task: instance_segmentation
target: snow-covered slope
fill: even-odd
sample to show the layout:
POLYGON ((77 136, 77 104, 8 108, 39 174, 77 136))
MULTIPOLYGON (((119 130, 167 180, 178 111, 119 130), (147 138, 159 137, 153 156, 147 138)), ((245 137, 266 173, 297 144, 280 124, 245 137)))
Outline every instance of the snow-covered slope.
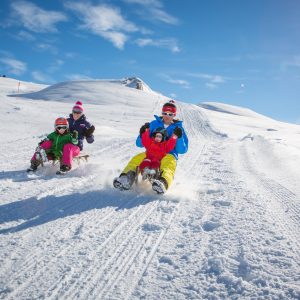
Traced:
MULTIPOLYGON (((73 102, 75 98, 83 99, 87 98, 85 103, 92 104, 109 104, 111 101, 111 97, 114 96, 114 102, 118 102, 125 103, 121 96, 124 94, 129 95, 133 95, 137 92, 142 92, 136 88, 137 83, 142 85, 143 96, 150 97, 161 95, 149 89, 151 88, 139 78, 132 77, 120 80, 91 80, 73 81, 58 83, 54 85, 45 87, 45 88, 39 91, 34 91, 31 93, 20 93, 19 97, 31 99, 46 100, 56 101, 73 102), (116 95, 112 95, 112 91, 116 91, 116 95), (131 92, 127 87, 132 88, 131 92)), ((134 100, 133 103, 128 103, 129 105, 136 104, 134 100)))
POLYGON ((168 99, 147 87, 142 90, 136 89, 134 79, 66 82, 47 87, 23 83, 22 95, 6 96, 16 92, 18 81, 0 78, 0 94, 3 128, 1 132, 0 191, 0 299, 261 299, 299 299, 300 243, 299 235, 300 211, 299 165, 300 161, 300 126, 278 122, 245 109, 218 103, 205 103, 200 106, 178 102, 178 117, 183 120, 190 142, 189 152, 180 157, 174 182, 167 194, 163 196, 154 195, 148 186, 122 193, 113 189, 111 183, 132 156, 143 149, 135 147, 135 139, 141 125, 160 112, 161 106, 168 99), (96 125, 95 144, 85 144, 84 152, 91 154, 90 162, 78 167, 64 178, 54 176, 57 166, 48 166, 38 172, 38 178, 29 178, 24 171, 38 141, 53 129, 54 118, 70 113, 73 103, 78 100, 83 101, 86 115, 96 125))
POLYGON ((39 84, 28 82, 20 81, 10 78, 8 78, 0 77, 0 97, 4 97, 8 94, 10 94, 14 95, 18 93, 26 93, 35 92, 47 87, 47 85, 39 84))

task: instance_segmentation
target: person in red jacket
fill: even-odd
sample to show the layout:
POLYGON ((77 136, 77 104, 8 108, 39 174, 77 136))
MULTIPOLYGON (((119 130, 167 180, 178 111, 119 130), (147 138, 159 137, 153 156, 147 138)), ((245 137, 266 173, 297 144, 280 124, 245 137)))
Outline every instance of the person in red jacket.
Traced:
POLYGON ((149 128, 147 128, 141 137, 143 146, 146 148, 146 158, 142 162, 139 167, 142 174, 147 173, 149 169, 160 169, 160 163, 162 159, 167 153, 171 151, 175 148, 177 139, 177 135, 173 134, 170 139, 166 141, 166 129, 159 127, 153 133, 151 138, 149 128))

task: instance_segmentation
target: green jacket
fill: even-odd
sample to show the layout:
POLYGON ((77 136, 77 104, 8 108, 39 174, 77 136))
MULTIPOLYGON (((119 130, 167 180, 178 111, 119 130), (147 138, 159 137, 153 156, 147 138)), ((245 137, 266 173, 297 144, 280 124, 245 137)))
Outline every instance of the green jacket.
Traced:
POLYGON ((60 159, 62 156, 62 151, 65 144, 71 143, 75 145, 79 144, 78 143, 78 139, 73 138, 71 134, 68 132, 62 135, 59 134, 55 131, 46 136, 48 137, 46 138, 52 141, 52 147, 46 152, 48 152, 52 153, 55 157, 56 159, 60 159))

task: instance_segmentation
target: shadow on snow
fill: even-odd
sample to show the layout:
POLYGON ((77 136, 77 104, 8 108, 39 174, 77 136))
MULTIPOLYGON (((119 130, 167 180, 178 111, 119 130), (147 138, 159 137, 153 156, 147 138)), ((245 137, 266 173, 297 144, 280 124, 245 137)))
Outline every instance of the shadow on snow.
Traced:
POLYGON ((24 230, 63 218, 68 216, 77 215, 84 212, 95 209, 102 209, 110 207, 114 207, 115 211, 126 209, 131 209, 143 205, 153 201, 158 200, 158 195, 148 194, 140 194, 132 191, 126 192, 121 192, 110 189, 105 190, 93 191, 83 193, 77 193, 55 197, 53 195, 37 200, 36 197, 14 202, 0 206, 0 225, 9 222, 24 220, 22 223, 5 229, 0 229, 0 234, 4 234, 16 232, 24 230))

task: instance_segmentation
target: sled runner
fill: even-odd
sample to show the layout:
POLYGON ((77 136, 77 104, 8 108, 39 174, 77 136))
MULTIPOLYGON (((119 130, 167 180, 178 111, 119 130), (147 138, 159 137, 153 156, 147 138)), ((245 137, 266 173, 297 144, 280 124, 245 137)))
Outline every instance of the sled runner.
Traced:
POLYGON ((83 161, 88 162, 89 155, 87 154, 81 154, 75 157, 73 157, 73 161, 75 161, 79 164, 77 165, 80 165, 80 162, 83 161))
MULTIPOLYGON (((27 172, 31 173, 36 171, 38 166, 40 165, 44 168, 45 163, 52 161, 52 166, 59 164, 62 167, 62 163, 61 159, 57 159, 52 157, 51 152, 50 153, 38 146, 35 152, 36 158, 33 165, 29 168, 28 167, 27 172)), ((80 165, 81 161, 87 162, 90 155, 82 153, 77 156, 73 157, 73 161, 77 163, 77 165, 80 165)), ((69 170, 70 172, 70 168, 64 170, 60 170, 56 172, 57 175, 61 175, 66 174, 69 170)))
MULTIPOLYGON (((73 156, 73 161, 77 163, 79 166, 81 162, 88 162, 88 158, 91 156, 87 154, 79 154, 78 156, 74 157, 73 156)), ((61 162, 60 160, 56 159, 52 161, 52 164, 55 165, 61 162)))
POLYGON ((164 185, 161 181, 161 171, 158 169, 154 169, 146 168, 141 172, 138 166, 136 170, 135 184, 138 185, 139 174, 141 174, 142 180, 144 182, 149 182, 152 186, 152 190, 156 192, 158 194, 164 194, 166 191, 166 189, 164 185))
MULTIPOLYGON (((81 154, 75 157, 73 157, 73 161, 76 161, 77 164, 80 165, 80 162, 83 161, 87 162, 89 157, 89 155, 87 154, 81 154)), ((71 171, 71 169, 63 170, 61 169, 56 172, 56 175, 64 175, 71 171)))
POLYGON ((48 159, 46 151, 38 146, 36 149, 35 154, 36 152, 36 160, 39 161, 42 167, 44 166, 44 162, 48 162, 48 159))
POLYGON ((142 174, 139 167, 137 167, 136 170, 135 184, 138 185, 139 181, 139 175, 141 175, 142 182, 143 181, 148 181, 152 184, 154 181, 160 177, 161 173, 159 169, 153 169, 145 168, 142 174))
POLYGON ((163 182, 161 182, 161 173, 159 169, 155 169, 145 168, 141 173, 139 166, 138 168, 137 166, 136 171, 130 171, 126 174, 122 174, 118 177, 116 177, 113 181, 113 186, 121 191, 130 190, 131 188, 134 183, 137 187, 140 183, 144 182, 149 183, 152 185, 153 192, 154 191, 158 194, 162 194, 166 192, 166 189, 163 182), (141 175, 141 180, 139 180, 139 175, 141 175))

